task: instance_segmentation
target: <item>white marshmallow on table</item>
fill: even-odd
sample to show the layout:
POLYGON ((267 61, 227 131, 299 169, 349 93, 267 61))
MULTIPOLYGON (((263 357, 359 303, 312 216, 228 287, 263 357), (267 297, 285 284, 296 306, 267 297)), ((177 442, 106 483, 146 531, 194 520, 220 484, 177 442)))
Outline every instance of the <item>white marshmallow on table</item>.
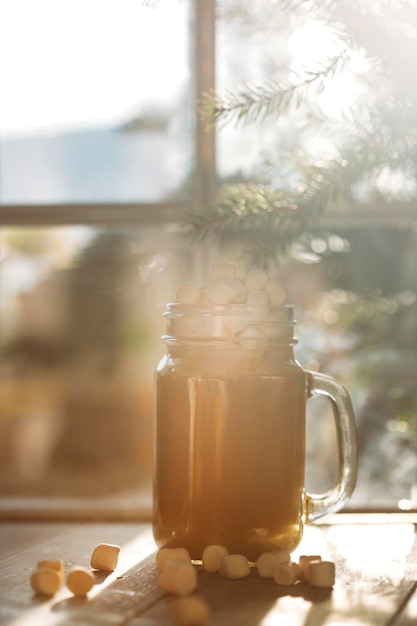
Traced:
POLYGON ((284 288, 278 283, 270 278, 265 288, 265 291, 268 295, 270 304, 274 306, 279 306, 283 304, 286 300, 287 294, 284 288))
POLYGON ((218 305, 227 305, 235 302, 235 298, 238 297, 239 291, 239 286, 233 278, 217 278, 209 284, 206 290, 206 295, 211 302, 218 305))
POLYGON ((169 606, 169 612, 174 622, 180 626, 202 626, 207 623, 210 615, 210 610, 208 604, 202 597, 195 595, 190 595, 190 596, 178 598, 172 601, 169 606))
POLYGON ((255 270, 250 271, 247 276, 245 281, 246 287, 248 291, 263 290, 266 286, 269 280, 269 277, 267 273, 261 270, 255 270))
POLYGON ((225 262, 220 262, 213 265, 211 273, 211 281, 221 278, 234 279, 236 275, 236 268, 234 264, 225 262))
POLYGON ((116 568, 120 551, 120 547, 118 545, 103 543, 96 545, 93 551, 91 558, 91 567, 96 570, 107 571, 114 571, 116 568))
POLYGON ((286 550, 280 549, 269 551, 261 554, 256 563, 257 570, 260 577, 265 578, 272 578, 273 574, 273 567, 275 563, 290 563, 290 553, 286 550))
POLYGON ((275 563, 273 566, 273 578, 277 584, 289 586, 294 584, 299 578, 300 574, 300 568, 298 564, 291 561, 287 563, 275 563))
POLYGON ((230 554, 223 557, 221 561, 221 568, 224 574, 227 578, 234 579, 240 579, 245 577, 250 574, 250 566, 248 560, 244 555, 238 554, 230 554))
POLYGON ((69 590, 76 596, 86 596, 93 586, 95 581, 94 573, 81 566, 77 566, 72 568, 69 572, 67 576, 66 583, 69 590))
POLYGON ((176 301, 180 304, 199 304, 203 298, 203 294, 201 290, 193 282, 187 281, 182 284, 178 289, 176 295, 176 301))
POLYGON ((51 596, 56 595, 62 584, 62 573, 56 569, 49 567, 40 567, 31 574, 30 581, 32 589, 39 594, 51 596))
POLYGON ((320 561, 322 560, 320 555, 301 555, 299 558, 300 574, 300 578, 305 582, 309 582, 309 573, 310 563, 320 561))
POLYGON ((180 547, 175 548, 160 548, 156 554, 156 565, 161 571, 169 560, 182 561, 187 563, 191 563, 191 557, 189 552, 186 548, 180 547))
POLYGON ((165 564, 158 578, 158 586, 163 590, 169 593, 182 596, 187 595, 193 592, 197 585, 197 572, 195 566, 190 562, 174 560, 169 559, 165 564))
POLYGON ((205 571, 210 572, 215 572, 220 571, 221 567, 221 562, 223 557, 228 555, 228 551, 226 547, 222 545, 208 545, 204 550, 202 556, 202 566, 205 571))
POLYGON ((310 563, 309 568, 309 581, 310 585, 314 587, 329 588, 333 587, 335 580, 335 564, 330 561, 325 561, 314 561, 310 563))
POLYGON ((63 576, 64 568, 64 564, 62 560, 42 560, 37 563, 37 569, 52 569, 60 573, 61 576, 63 576))

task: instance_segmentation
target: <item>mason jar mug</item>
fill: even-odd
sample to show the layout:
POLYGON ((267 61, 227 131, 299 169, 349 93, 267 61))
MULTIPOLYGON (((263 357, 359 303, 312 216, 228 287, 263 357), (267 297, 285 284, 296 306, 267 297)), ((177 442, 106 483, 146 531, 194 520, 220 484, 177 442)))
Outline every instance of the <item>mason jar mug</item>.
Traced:
POLYGON ((241 553, 254 562, 262 552, 280 548, 292 550, 301 542, 304 524, 341 509, 352 493, 356 478, 356 435, 354 415, 349 395, 345 388, 329 376, 303 370, 294 357, 293 306, 271 307, 267 319, 257 319, 256 311, 240 304, 220 306, 194 306, 175 303, 166 306, 167 333, 163 338, 168 350, 156 370, 156 443, 154 485, 153 530, 158 547, 186 547, 194 559, 200 559, 204 548, 211 544, 222 544, 232 553, 241 553), (336 427, 339 463, 336 484, 324 494, 309 494, 305 487, 306 402, 314 396, 325 396, 332 404, 336 427))

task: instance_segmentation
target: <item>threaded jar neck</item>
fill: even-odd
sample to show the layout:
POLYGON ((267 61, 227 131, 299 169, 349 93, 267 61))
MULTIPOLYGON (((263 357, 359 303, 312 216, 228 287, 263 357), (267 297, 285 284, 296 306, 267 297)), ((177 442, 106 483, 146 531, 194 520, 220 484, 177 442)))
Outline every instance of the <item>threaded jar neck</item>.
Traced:
POLYGON ((166 308, 164 315, 167 321, 167 333, 162 339, 169 345, 191 344, 200 345, 240 344, 250 347, 260 347, 273 344, 290 347, 297 343, 293 333, 295 323, 294 316, 294 307, 290 305, 265 307, 261 306, 242 304, 218 305, 209 304, 203 305, 189 305, 174 303, 169 303, 166 308))

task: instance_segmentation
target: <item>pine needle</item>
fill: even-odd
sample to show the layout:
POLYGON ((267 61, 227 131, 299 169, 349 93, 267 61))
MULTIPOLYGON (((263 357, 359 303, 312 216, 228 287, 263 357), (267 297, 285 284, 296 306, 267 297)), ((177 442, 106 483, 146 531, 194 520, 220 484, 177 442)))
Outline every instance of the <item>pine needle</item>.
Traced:
POLYGON ((300 107, 307 99, 309 95, 318 95, 323 92, 327 80, 345 68, 350 59, 349 53, 345 50, 336 56, 328 58, 314 69, 304 69, 303 74, 304 78, 299 77, 293 82, 289 80, 272 80, 262 84, 245 83, 233 91, 227 91, 223 97, 215 92, 205 94, 201 109, 202 119, 206 121, 209 128, 216 124, 225 125, 233 122, 237 124, 242 122, 249 123, 262 121, 269 115, 277 116, 300 107))

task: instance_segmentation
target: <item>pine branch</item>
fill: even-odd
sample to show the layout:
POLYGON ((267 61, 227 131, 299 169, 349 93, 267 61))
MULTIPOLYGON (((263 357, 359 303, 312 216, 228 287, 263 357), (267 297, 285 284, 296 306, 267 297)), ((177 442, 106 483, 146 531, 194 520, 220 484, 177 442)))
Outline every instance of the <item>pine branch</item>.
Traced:
POLYGON ((268 261, 286 253, 293 242, 297 240, 308 226, 311 215, 302 204, 297 201, 294 195, 277 190, 271 186, 253 183, 241 183, 224 185, 218 204, 211 207, 191 213, 188 217, 191 241, 195 244, 207 239, 221 243, 232 240, 238 240, 249 250, 252 257, 257 259, 258 265, 265 265, 268 261))
POLYGON ((326 60, 315 69, 304 69, 304 79, 299 78, 296 82, 284 81, 269 81, 261 86, 248 83, 240 86, 236 91, 227 91, 223 97, 214 92, 205 95, 201 109, 202 118, 207 121, 209 127, 220 122, 225 125, 233 121, 238 123, 243 121, 247 123, 265 119, 269 115, 279 115, 299 107, 306 101, 309 95, 318 95, 324 91, 326 80, 343 70, 349 62, 350 58, 349 51, 345 50, 337 55, 326 60))
POLYGON ((254 258, 265 263, 287 253, 295 243, 318 231, 325 215, 345 210, 358 200, 358 190, 371 198, 390 199, 377 179, 382 172, 399 174, 405 180, 417 180, 417 125, 414 120, 416 96, 410 88, 408 65, 402 62, 405 53, 414 48, 414 40, 404 44, 402 34, 398 32, 399 20, 407 25, 388 0, 375 0, 368 4, 363 0, 354 0, 350 3, 339 3, 329 0, 318 3, 313 0, 284 0, 279 4, 282 10, 298 10, 300 16, 320 18, 334 32, 340 52, 305 70, 301 74, 282 80, 269 81, 264 84, 246 84, 234 91, 227 91, 223 97, 216 93, 206 94, 200 113, 208 126, 258 122, 272 115, 276 117, 302 110, 304 126, 297 115, 297 145, 303 145, 304 137, 315 136, 333 139, 332 157, 318 159, 294 149, 286 154, 281 151, 276 161, 270 160, 266 173, 275 186, 251 183, 224 185, 217 205, 189 215, 190 234, 193 240, 211 239, 220 242, 240 240, 254 258), (359 101, 355 110, 351 107, 345 118, 335 121, 326 116, 316 100, 332 79, 346 69, 352 53, 367 50, 368 66, 373 68, 371 97, 359 101), (403 50, 400 66, 391 60, 393 45, 386 46, 386 40, 393 44, 401 40, 403 50), (392 15, 393 19, 386 25, 382 17, 392 15), (398 97, 405 84, 407 97, 398 97))
MULTIPOLYGON (((403 162, 384 138, 370 128, 367 135, 363 134, 352 140, 350 146, 344 147, 340 158, 313 160, 304 153, 288 153, 276 167, 282 176, 284 162, 287 168, 287 180, 297 179, 297 183, 291 185, 282 180, 280 190, 271 185, 256 183, 227 184, 222 187, 218 203, 214 206, 193 212, 186 217, 190 230, 189 235, 193 244, 205 240, 216 241, 221 245, 228 241, 239 241, 257 265, 266 267, 271 260, 275 261, 288 253, 294 244, 304 239, 307 235, 318 231, 325 216, 336 213, 344 213, 355 201, 353 190, 356 185, 374 180, 384 167, 398 168, 403 162)), ((410 159, 416 151, 415 143, 410 150, 410 159)))

